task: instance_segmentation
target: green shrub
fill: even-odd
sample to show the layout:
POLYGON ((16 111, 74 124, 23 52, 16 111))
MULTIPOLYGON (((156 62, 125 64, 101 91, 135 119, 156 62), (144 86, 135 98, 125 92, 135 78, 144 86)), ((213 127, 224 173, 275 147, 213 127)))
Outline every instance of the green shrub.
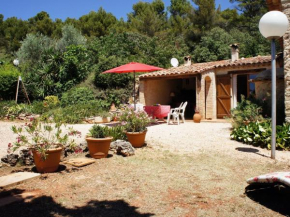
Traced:
POLYGON ((77 104, 64 107, 61 107, 49 110, 42 115, 42 118, 45 118, 52 117, 58 121, 65 123, 75 124, 76 123, 81 123, 85 118, 98 115, 109 108, 105 107, 103 101, 97 100, 93 100, 83 104, 77 104))
POLYGON ((119 140, 123 140, 127 141, 127 137, 125 133, 125 129, 124 126, 118 125, 120 126, 116 126, 112 128, 111 127, 110 137, 111 135, 113 137, 113 141, 119 140))
POLYGON ((64 106, 72 105, 77 104, 83 104, 95 99, 93 91, 91 89, 84 87, 79 87, 77 88, 73 88, 70 90, 62 94, 61 105, 64 106))
POLYGON ((48 96, 44 99, 43 103, 45 107, 53 108, 57 107, 60 103, 60 102, 57 96, 48 96))
POLYGON ((6 64, 8 65, 0 65, 0 101, 2 97, 2 99, 7 100, 15 98, 15 96, 17 84, 18 77, 20 74, 17 68, 14 66, 10 64, 6 64))
POLYGON ((7 115, 8 111, 9 108, 16 105, 16 102, 14 101, 0 101, 0 119, 2 119, 7 115))
MULTIPOLYGON (((252 122, 247 125, 242 125, 234 129, 231 134, 231 138, 238 141, 248 144, 251 144, 255 146, 259 146, 259 147, 271 149, 271 134, 272 132, 271 127, 271 123, 270 121, 266 121, 262 122, 256 121, 257 122, 252 122)), ((290 150, 290 124, 288 123, 286 124, 281 125, 283 126, 277 126, 276 133, 276 143, 277 149, 288 150, 290 150)))
POLYGON ((246 124, 244 123, 259 121, 263 121, 264 119, 261 114, 262 110, 262 108, 256 104, 247 99, 246 100, 244 96, 241 97, 241 101, 240 104, 239 102, 237 107, 231 110, 231 115, 232 125, 235 129, 236 128, 246 124))
POLYGON ((34 114, 38 114, 40 115, 48 111, 49 111, 50 108, 49 107, 45 107, 43 101, 33 101, 31 105, 32 107, 32 113, 34 114))

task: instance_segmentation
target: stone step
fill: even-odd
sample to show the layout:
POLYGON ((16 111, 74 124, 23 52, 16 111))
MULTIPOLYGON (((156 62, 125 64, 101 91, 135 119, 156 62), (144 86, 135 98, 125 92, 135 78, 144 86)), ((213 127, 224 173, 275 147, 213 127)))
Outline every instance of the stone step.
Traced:
POLYGON ((18 172, 16 173, 15 173, 0 177, 0 189, 8 187, 12 185, 15 185, 31 179, 38 177, 40 177, 40 175, 39 173, 25 172, 18 172))

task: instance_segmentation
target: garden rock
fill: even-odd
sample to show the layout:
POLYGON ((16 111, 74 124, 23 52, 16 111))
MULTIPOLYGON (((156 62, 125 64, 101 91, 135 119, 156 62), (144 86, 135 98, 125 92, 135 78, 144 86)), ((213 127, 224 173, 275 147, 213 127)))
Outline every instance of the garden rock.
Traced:
POLYGON ((28 149, 24 149, 20 151, 19 161, 23 163, 25 165, 30 166, 28 165, 33 165, 34 163, 33 157, 31 153, 28 149))
POLYGON ((19 156, 18 154, 10 154, 6 155, 7 156, 1 158, 1 161, 8 164, 12 166, 15 166, 17 164, 19 156))
POLYGON ((120 154, 125 157, 130 156, 135 154, 135 150, 132 146, 131 143, 123 140, 117 140, 113 142, 110 145, 110 149, 114 151, 115 153, 120 154))

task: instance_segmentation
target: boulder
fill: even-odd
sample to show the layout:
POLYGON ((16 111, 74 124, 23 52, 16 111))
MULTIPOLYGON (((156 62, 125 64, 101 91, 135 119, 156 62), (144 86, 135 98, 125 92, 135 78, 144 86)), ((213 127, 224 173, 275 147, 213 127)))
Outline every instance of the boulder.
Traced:
POLYGON ((126 157, 129 156, 130 156, 135 154, 135 150, 131 144, 132 143, 122 140, 117 140, 113 142, 110 145, 110 149, 114 151, 116 153, 126 157))
POLYGON ((12 166, 15 166, 17 164, 19 156, 18 154, 9 154, 1 158, 1 161, 8 164, 12 166))

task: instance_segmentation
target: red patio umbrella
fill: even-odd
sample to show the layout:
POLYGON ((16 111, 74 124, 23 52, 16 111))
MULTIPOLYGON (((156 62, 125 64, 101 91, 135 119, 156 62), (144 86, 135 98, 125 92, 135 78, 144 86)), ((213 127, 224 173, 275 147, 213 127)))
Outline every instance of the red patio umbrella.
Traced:
POLYGON ((135 88, 135 72, 150 72, 154 71, 163 70, 163 68, 158 67, 141 63, 133 62, 126 64, 103 72, 103 74, 108 73, 129 73, 133 72, 134 74, 134 108, 136 111, 136 105, 135 88))

